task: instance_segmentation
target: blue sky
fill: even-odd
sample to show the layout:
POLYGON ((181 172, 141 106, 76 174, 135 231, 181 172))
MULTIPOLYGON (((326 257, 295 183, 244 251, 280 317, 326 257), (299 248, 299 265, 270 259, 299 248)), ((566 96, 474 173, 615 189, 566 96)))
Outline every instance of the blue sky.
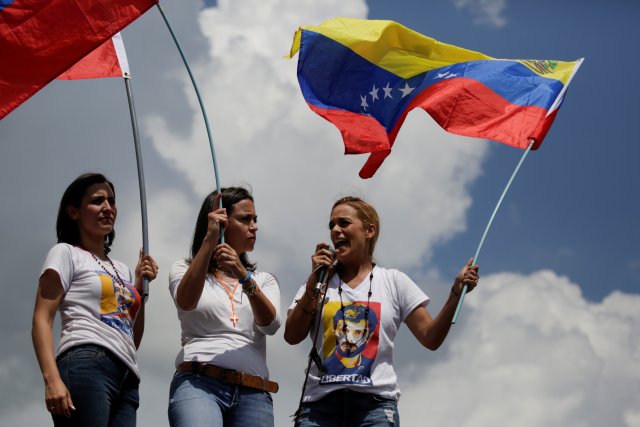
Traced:
MULTIPOLYGON (((406 271, 432 299, 429 310, 436 314, 448 293, 453 275, 474 252, 492 210, 522 151, 491 141, 451 135, 439 129, 425 112, 410 113, 390 155, 374 178, 364 181, 357 176, 366 156, 344 156, 339 131, 306 107, 296 81, 296 59, 285 60, 295 28, 338 16, 394 20, 438 40, 500 58, 585 60, 542 147, 528 156, 497 217, 480 256, 482 283, 467 299, 459 320, 441 350, 428 353, 403 327, 396 341, 396 366, 403 395, 399 404, 404 426, 424 425, 426 401, 431 425, 479 426, 500 425, 564 427, 568 425, 640 427, 640 341, 640 252, 638 248, 640 207, 636 161, 640 156, 636 133, 638 89, 632 72, 640 67, 637 53, 639 2, 615 1, 403 0, 227 0, 207 3, 162 1, 196 75, 212 122, 222 185, 251 184, 261 224, 256 249, 251 255, 261 269, 278 275, 284 312, 309 272, 309 257, 317 242, 329 239, 326 227, 329 207, 338 196, 355 193, 373 202, 382 217, 382 232, 375 255, 379 264, 406 271)), ((70 181, 84 171, 101 170, 115 182, 119 208, 113 256, 133 266, 141 239, 135 162, 124 86, 118 78, 95 81, 53 82, 0 122, 0 219, 0 267, 5 304, 0 312, 3 345, 0 351, 0 425, 43 425, 49 421, 42 401, 43 387, 30 341, 31 313, 40 268, 48 249, 55 243, 54 222, 60 196, 70 181)), ((167 289, 167 274, 174 260, 186 257, 200 200, 214 185, 209 150, 199 110, 180 58, 157 11, 152 9, 123 32, 132 73, 146 174, 151 251, 160 263, 160 276, 152 285, 145 338, 138 358, 142 374, 139 426, 166 426, 165 403, 180 338, 177 317, 167 289)), ((268 340, 268 366, 282 389, 275 397, 276 425, 288 425, 298 400, 308 345, 286 346, 280 332, 268 340)))

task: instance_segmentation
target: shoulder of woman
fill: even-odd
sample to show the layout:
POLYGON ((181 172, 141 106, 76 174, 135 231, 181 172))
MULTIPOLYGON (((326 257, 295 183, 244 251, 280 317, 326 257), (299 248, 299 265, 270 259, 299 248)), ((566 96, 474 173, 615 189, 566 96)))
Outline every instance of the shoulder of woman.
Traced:
POLYGON ((185 270, 189 267, 190 263, 188 260, 184 259, 179 259, 173 263, 170 269, 170 274, 176 271, 185 270))
POLYGON ((376 276, 376 272, 383 278, 390 281, 395 285, 402 285, 408 283, 413 283, 413 280, 404 272, 397 269, 389 269, 381 267, 376 266, 376 270, 374 272, 374 277, 376 276))
POLYGON ((56 243, 49 251, 47 257, 48 259, 54 258, 58 259, 65 258, 74 258, 78 256, 80 250, 76 247, 67 243, 56 243))
POLYGON ((275 275, 268 272, 256 271, 251 274, 254 276, 254 280, 258 283, 259 287, 265 284, 269 284, 269 283, 278 285, 278 281, 275 275))
POLYGON ((66 243, 56 243, 50 250, 50 252, 54 251, 59 252, 65 252, 70 253, 74 251, 79 249, 70 244, 66 243))

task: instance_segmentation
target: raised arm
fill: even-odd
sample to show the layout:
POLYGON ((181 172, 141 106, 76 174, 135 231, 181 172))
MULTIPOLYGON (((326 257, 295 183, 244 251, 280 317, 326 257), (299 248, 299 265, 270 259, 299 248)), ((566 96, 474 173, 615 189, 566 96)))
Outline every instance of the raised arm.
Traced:
POLYGON ((333 261, 333 254, 328 250, 329 246, 327 243, 321 243, 316 246, 316 251, 312 256, 312 272, 307 280, 305 292, 302 295, 293 309, 289 311, 285 327, 284 337, 287 343, 294 345, 300 343, 308 335, 322 295, 316 293, 315 286, 318 280, 319 272, 322 268, 330 268, 333 261))
POLYGON ((471 292, 476 286, 479 278, 477 265, 472 265, 473 260, 472 257, 456 276, 448 298, 443 307, 434 319, 424 306, 417 306, 407 317, 405 322, 413 334, 423 346, 431 350, 437 350, 444 341, 451 327, 451 324, 462 289, 465 284, 468 286, 468 292, 471 292))
POLYGON ((226 227, 227 221, 226 211, 224 208, 216 209, 219 204, 219 194, 214 198, 213 209, 208 215, 208 229, 198 253, 194 256, 187 270, 179 283, 176 296, 177 305, 183 310, 188 311, 195 309, 202 293, 208 270, 209 262, 213 254, 220 236, 220 224, 226 227))

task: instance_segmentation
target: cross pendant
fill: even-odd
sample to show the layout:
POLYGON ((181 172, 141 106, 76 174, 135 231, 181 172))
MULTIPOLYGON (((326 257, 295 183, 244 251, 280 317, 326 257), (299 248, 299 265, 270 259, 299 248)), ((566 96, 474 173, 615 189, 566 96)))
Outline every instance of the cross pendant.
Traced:
POLYGON ((234 312, 230 318, 230 320, 232 321, 234 328, 239 320, 238 316, 237 316, 234 312))

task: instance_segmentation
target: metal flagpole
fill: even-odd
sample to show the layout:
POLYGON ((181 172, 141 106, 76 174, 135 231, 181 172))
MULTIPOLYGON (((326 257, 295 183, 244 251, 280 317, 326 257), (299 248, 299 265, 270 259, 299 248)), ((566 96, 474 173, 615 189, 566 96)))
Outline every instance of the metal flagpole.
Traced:
MULTIPOLYGON (((137 166, 140 199, 142 226, 143 248, 143 255, 148 255, 149 251, 148 236, 148 227, 147 214, 146 195, 142 157, 139 138, 139 134, 136 114, 131 86, 131 75, 127 72, 123 75, 125 84, 129 107, 130 114, 132 125, 137 166)), ((143 276, 143 293, 142 298, 144 304, 149 296, 149 279, 143 276)))
MULTIPOLYGON (((504 198, 522 163, 533 146, 535 140, 531 137, 529 140, 529 145, 522 156, 506 186, 492 214, 483 234, 473 259, 473 263, 477 264, 478 257, 487 234, 492 224, 494 218, 504 198)), ((567 81, 547 112, 546 116, 548 116, 559 107, 564 97, 564 95, 571 81, 584 60, 584 58, 580 58, 577 63, 567 81)), ((452 324, 456 323, 467 289, 467 285, 465 283, 462 293, 452 320, 452 324)))
MULTIPOLYGON (((492 224, 498 210, 524 160, 531 149, 535 141, 530 138, 530 143, 522 156, 510 178, 497 203, 485 229, 473 258, 473 263, 477 265, 478 258, 485 239, 492 224)), ((468 287, 465 283, 452 320, 452 324, 456 323, 468 287)))
MULTIPOLYGON (((179 52, 189 75, 197 97, 203 116, 207 133, 212 158, 217 192, 221 193, 220 179, 219 179, 217 163, 213 141, 212 133, 209 124, 208 118, 203 101, 194 76, 182 49, 162 7, 159 2, 156 5, 161 14, 179 52)), ((224 244, 224 230, 221 226, 220 233, 220 242, 224 244)), ((222 199, 220 199, 218 208, 222 208, 222 199)))

